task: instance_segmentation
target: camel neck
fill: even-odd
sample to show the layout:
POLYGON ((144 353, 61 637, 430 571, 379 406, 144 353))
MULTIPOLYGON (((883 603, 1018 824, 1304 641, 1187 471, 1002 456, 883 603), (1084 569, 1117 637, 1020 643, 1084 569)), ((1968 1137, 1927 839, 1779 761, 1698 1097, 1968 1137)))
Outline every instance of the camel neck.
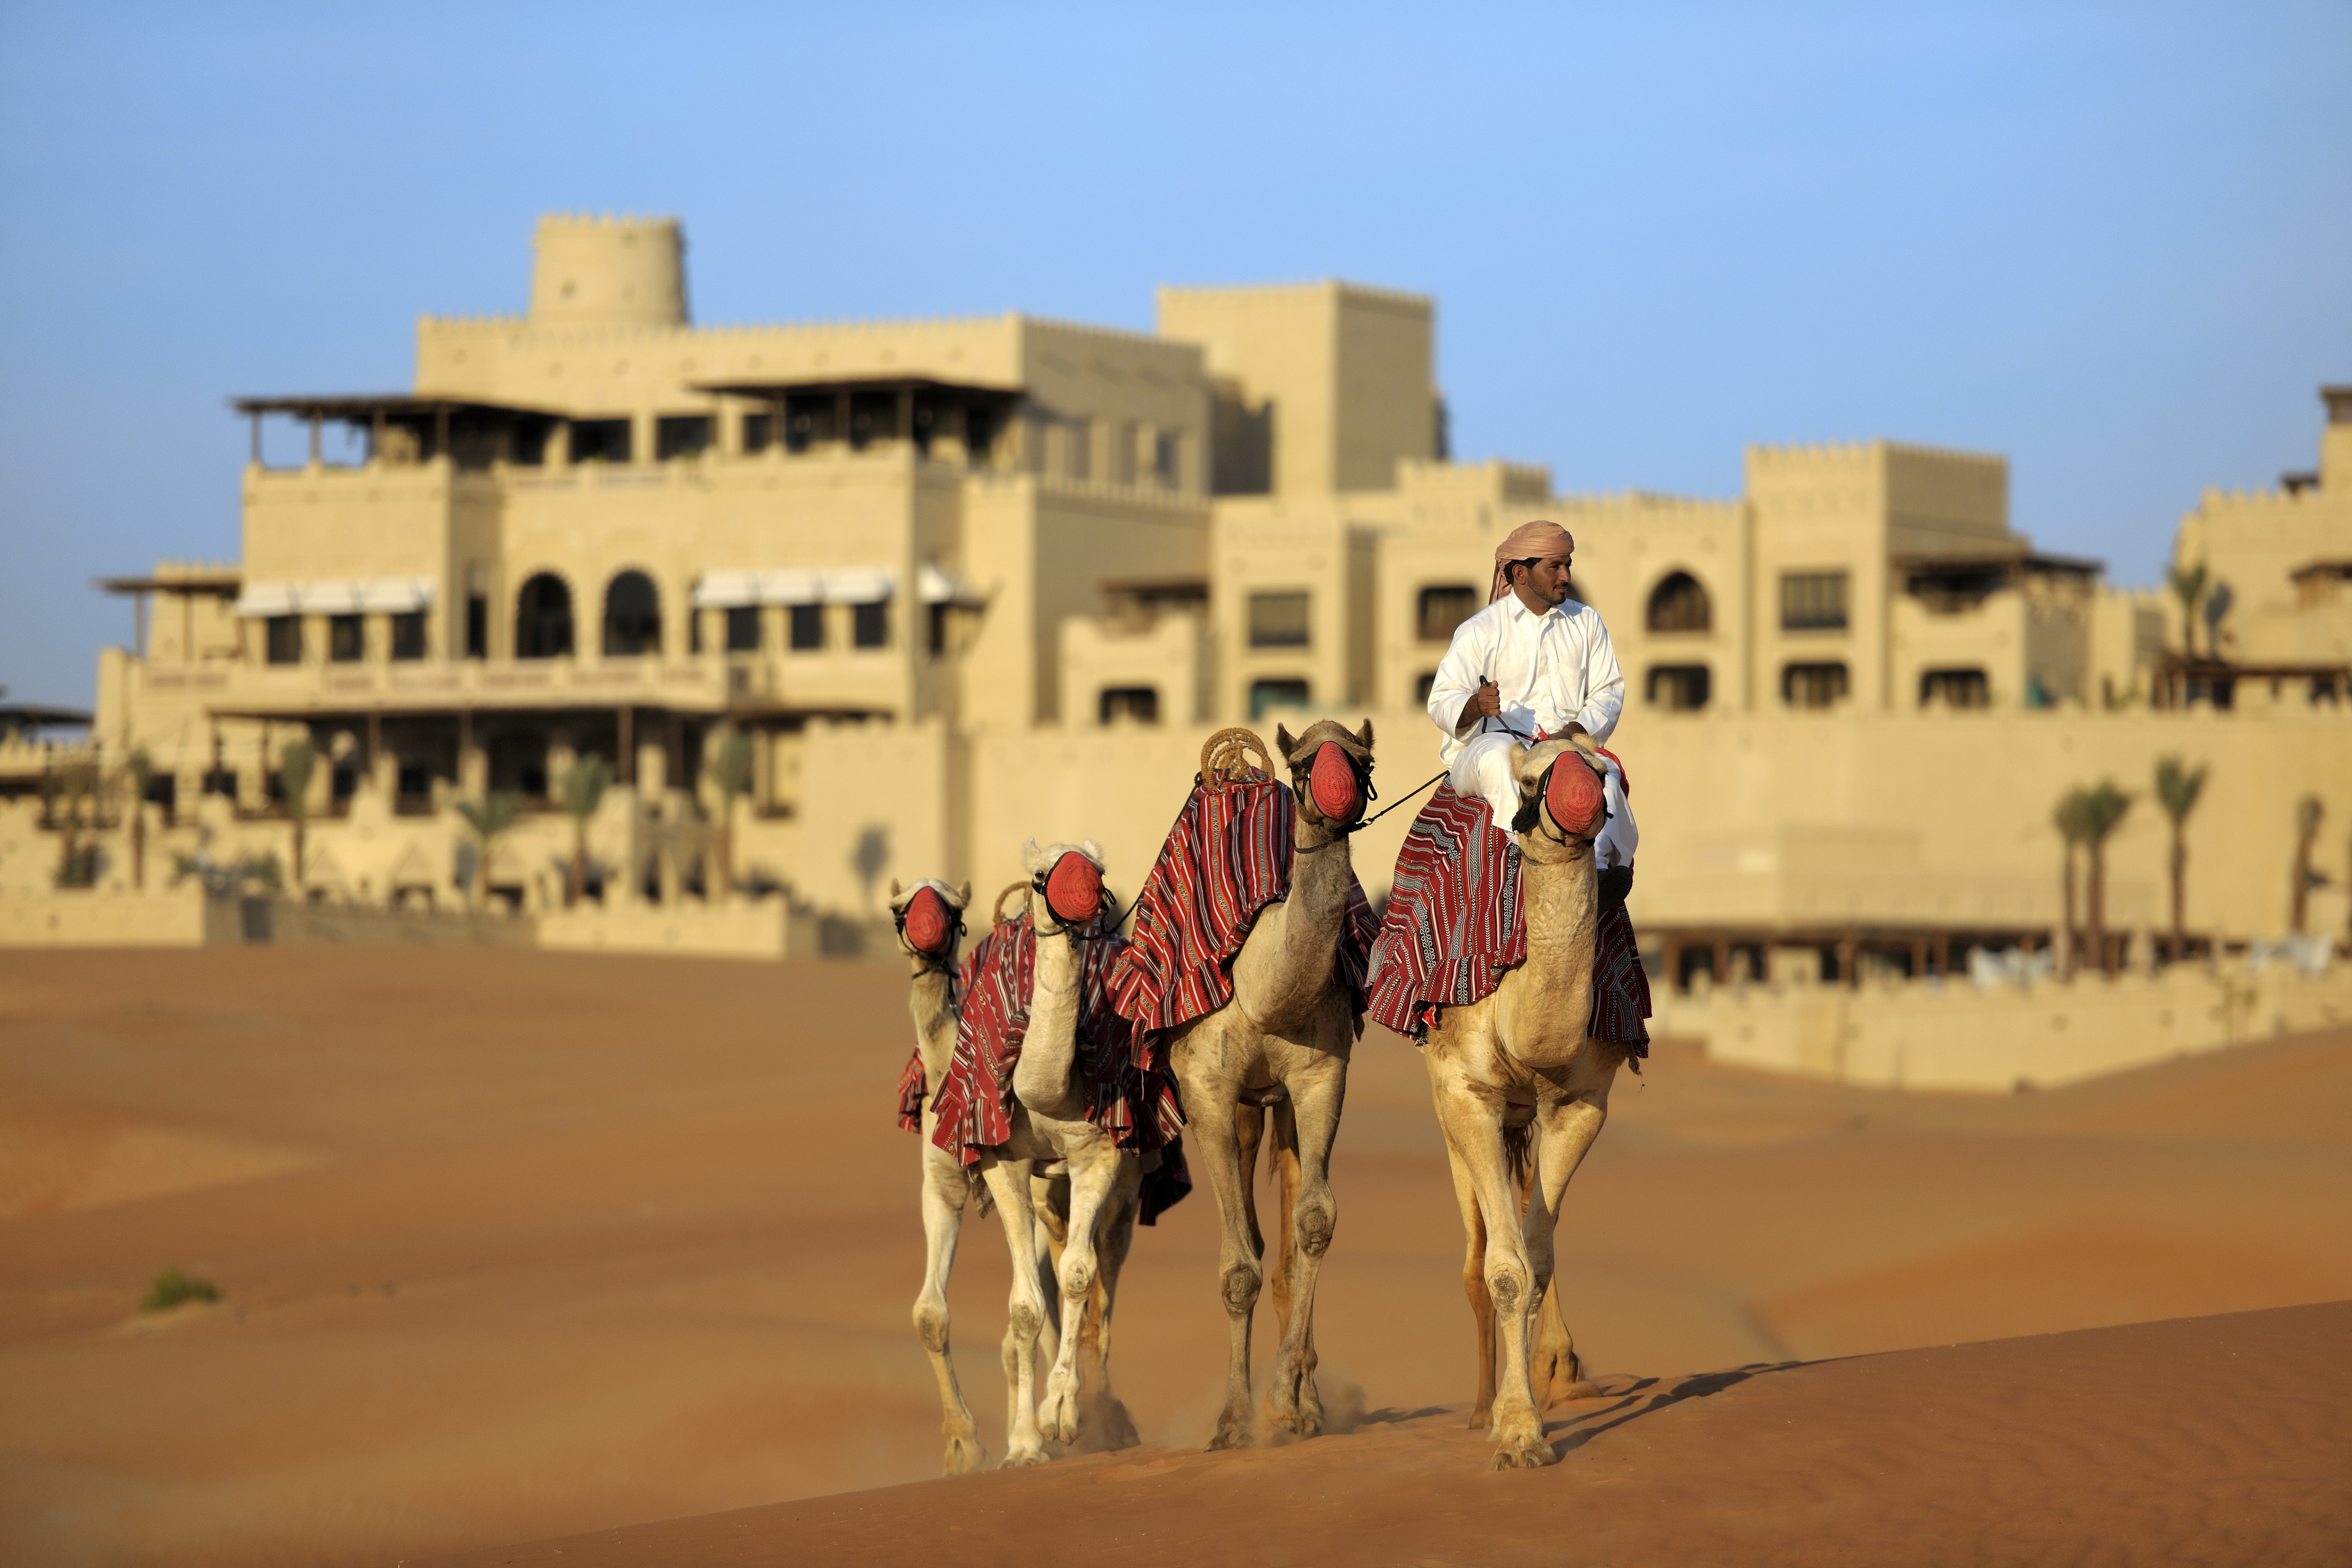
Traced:
POLYGON ((1048 928, 1038 931, 1034 987, 1027 1026, 1014 1068, 1013 1086, 1016 1098, 1034 1113, 1068 1121, 1082 1109, 1073 1084, 1072 1067, 1076 1057, 1082 960, 1078 945, 1066 930, 1048 928))
POLYGON ((915 963, 910 992, 910 1006, 928 1086, 935 1091, 945 1076, 952 1058, 958 1024, 952 1002, 951 974, 919 959, 915 963))
POLYGON ((1557 1021, 1580 1038, 1590 1017, 1599 911, 1598 873, 1591 847, 1584 844, 1567 858, 1542 862, 1530 858, 1522 862, 1522 889, 1528 937, 1526 991, 1536 1017, 1557 1021))

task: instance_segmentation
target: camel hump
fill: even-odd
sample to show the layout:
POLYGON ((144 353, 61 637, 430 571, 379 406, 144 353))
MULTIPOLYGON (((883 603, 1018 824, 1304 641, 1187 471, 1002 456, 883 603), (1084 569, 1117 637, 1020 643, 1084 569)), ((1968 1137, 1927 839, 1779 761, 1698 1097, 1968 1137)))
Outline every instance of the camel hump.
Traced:
POLYGON ((1213 733, 1202 745, 1200 762, 1200 784, 1213 788, 1240 784, 1271 783, 1276 777, 1269 752, 1263 739, 1246 727, 1230 727, 1213 733), (1248 753, 1254 752, 1257 760, 1253 763, 1248 753))

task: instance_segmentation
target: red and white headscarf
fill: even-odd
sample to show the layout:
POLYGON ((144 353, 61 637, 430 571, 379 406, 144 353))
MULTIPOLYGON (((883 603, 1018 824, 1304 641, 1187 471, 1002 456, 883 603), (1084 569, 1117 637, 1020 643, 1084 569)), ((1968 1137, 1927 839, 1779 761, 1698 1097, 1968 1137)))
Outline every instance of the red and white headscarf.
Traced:
POLYGON ((1535 559, 1570 561, 1575 549, 1572 536, 1565 530, 1549 521, 1534 521, 1518 527, 1495 549, 1496 567, 1488 602, 1496 602, 1512 590, 1507 575, 1509 563, 1535 559))

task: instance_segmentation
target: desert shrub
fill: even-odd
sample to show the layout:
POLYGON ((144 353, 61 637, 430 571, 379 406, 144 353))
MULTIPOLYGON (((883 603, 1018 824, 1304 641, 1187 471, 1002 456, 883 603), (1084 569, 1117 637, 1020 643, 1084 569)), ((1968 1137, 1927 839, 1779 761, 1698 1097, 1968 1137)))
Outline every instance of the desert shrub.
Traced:
POLYGON ((220 1299, 219 1287, 208 1280, 189 1276, 176 1265, 166 1268, 156 1276, 140 1307, 142 1311, 160 1311, 171 1309, 190 1300, 215 1301, 220 1299))

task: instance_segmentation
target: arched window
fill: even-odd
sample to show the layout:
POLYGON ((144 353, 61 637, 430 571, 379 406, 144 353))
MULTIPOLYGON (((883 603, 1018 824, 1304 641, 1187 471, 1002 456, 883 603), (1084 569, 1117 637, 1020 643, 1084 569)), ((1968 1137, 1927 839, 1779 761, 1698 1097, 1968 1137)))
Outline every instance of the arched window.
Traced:
POLYGON ((533 575, 523 584, 519 596, 515 632, 515 656, 519 658, 541 658, 569 656, 575 650, 572 599, 568 586, 556 575, 543 573, 533 575))
POLYGON ((609 583, 605 595, 603 627, 603 653, 608 657, 633 657, 661 652, 661 623, 658 594, 651 579, 644 573, 632 570, 619 574, 609 583))
POLYGON ((1652 593, 1647 606, 1647 627, 1654 633, 1706 632, 1711 629, 1711 605, 1704 586, 1688 572, 1675 571, 1662 580, 1652 593))

